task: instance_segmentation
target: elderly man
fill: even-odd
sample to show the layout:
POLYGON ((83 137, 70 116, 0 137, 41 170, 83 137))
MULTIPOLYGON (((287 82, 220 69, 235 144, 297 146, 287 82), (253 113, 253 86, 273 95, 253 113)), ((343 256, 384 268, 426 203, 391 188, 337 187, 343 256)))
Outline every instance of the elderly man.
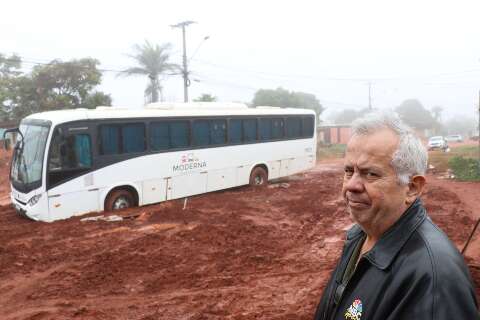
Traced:
POLYGON ((425 174, 427 163, 427 153, 423 145, 393 112, 376 112, 354 122, 352 129, 352 136, 347 146, 344 165, 344 176, 342 192, 350 217, 356 224, 348 231, 342 255, 324 292, 315 314, 314 320, 332 320, 336 319, 359 320, 472 320, 480 318, 470 275, 461 255, 447 237, 429 218, 419 198, 425 184, 425 174))

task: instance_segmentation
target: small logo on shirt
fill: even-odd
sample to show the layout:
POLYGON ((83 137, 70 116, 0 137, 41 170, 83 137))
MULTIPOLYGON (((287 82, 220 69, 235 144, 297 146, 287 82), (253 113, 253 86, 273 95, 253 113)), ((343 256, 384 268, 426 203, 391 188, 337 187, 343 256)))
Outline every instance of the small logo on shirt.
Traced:
POLYGON ((351 306, 348 308, 345 314, 345 319, 348 320, 359 320, 361 319, 362 311, 362 303, 360 299, 355 299, 351 306))

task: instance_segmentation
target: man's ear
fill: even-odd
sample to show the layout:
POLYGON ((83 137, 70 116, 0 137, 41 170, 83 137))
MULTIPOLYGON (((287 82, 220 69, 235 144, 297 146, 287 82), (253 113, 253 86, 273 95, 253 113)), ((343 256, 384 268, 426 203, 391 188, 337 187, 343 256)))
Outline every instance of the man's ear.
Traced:
POLYGON ((409 184, 405 201, 407 205, 408 205, 412 204, 415 200, 416 198, 420 196, 423 190, 426 183, 426 179, 424 176, 420 175, 415 175, 417 176, 413 176, 409 184))

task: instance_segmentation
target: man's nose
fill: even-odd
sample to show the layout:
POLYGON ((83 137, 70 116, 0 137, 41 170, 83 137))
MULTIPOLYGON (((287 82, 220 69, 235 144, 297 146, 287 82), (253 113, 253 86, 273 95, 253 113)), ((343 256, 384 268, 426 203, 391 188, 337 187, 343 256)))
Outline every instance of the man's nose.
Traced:
POLYGON ((364 183, 362 178, 358 173, 354 173, 352 176, 344 181, 344 187, 346 191, 355 192, 363 192, 364 190, 364 183))

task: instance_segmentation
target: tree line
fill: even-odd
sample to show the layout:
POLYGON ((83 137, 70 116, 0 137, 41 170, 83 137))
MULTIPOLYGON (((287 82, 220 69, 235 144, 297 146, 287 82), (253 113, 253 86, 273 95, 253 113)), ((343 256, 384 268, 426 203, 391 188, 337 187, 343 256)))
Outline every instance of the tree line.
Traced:
MULTIPOLYGON (((393 109, 398 113, 402 120, 410 126, 415 129, 429 132, 429 135, 461 134, 465 136, 470 136, 475 134, 476 128, 476 123, 475 119, 460 116, 447 120, 443 119, 442 114, 444 108, 440 106, 434 106, 429 110, 417 99, 407 99, 393 109)), ((344 125, 349 125, 356 119, 361 117, 371 111, 369 108, 363 108, 361 109, 345 109, 334 114, 331 119, 335 124, 344 125)))
POLYGON ((111 96, 95 88, 101 83, 102 74, 98 69, 99 61, 92 58, 86 58, 64 62, 55 59, 49 63, 36 65, 30 72, 21 72, 22 62, 20 57, 16 55, 7 56, 0 54, 0 117, 1 121, 18 120, 32 113, 54 110, 77 108, 93 108, 98 105, 111 105, 111 96))
MULTIPOLYGON (((93 58, 76 59, 68 61, 54 60, 48 63, 35 65, 30 72, 22 72, 22 59, 15 54, 8 56, 0 54, 0 121, 18 121, 29 114, 38 112, 65 109, 80 108, 94 108, 99 105, 108 106, 112 104, 112 96, 96 89, 101 83, 103 70, 99 69, 100 62, 93 58)), ((135 62, 134 66, 118 71, 118 76, 146 76, 149 81, 144 91, 145 103, 163 101, 163 91, 162 80, 169 76, 182 74, 182 67, 177 64, 171 62, 171 45, 168 43, 160 45, 147 41, 132 46, 132 53, 128 55, 135 62)), ((275 89, 260 89, 256 91, 252 100, 248 105, 253 107, 262 106, 305 108, 314 110, 319 117, 325 109, 314 94, 297 91, 290 91, 280 87, 275 89)), ((442 133, 446 131, 446 127, 441 121, 442 107, 436 106, 428 111, 417 99, 408 99, 394 109, 406 123, 415 128, 421 130, 428 129, 436 133, 442 133)), ((335 113, 333 121, 338 124, 348 124, 370 111, 367 107, 359 110, 348 109, 335 113)), ((209 93, 203 93, 193 101, 208 102, 217 101, 217 97, 209 93)), ((465 129, 465 121, 457 120, 449 125, 465 129)))
MULTIPOLYGON (((15 54, 8 56, 0 54, 0 121, 18 121, 32 113, 64 109, 83 108, 94 108, 100 105, 109 107, 112 103, 111 95, 97 89, 101 83, 103 70, 99 69, 100 62, 93 58, 74 59, 69 61, 54 60, 48 63, 38 63, 28 72, 22 72, 22 59, 15 54)), ((163 91, 162 80, 169 76, 182 73, 181 67, 170 61, 171 44, 158 45, 146 41, 142 44, 133 45, 133 53, 128 55, 135 61, 136 65, 126 69, 117 71, 119 76, 146 76, 148 80, 144 93, 146 103, 163 101, 163 91)), ((299 107, 313 109, 319 116, 324 109, 315 95, 309 93, 289 91, 282 88, 276 89, 261 89, 256 92, 252 101, 246 104, 254 107, 264 105, 280 107, 299 107)), ((217 101, 217 97, 208 93, 203 93, 193 101, 204 102, 210 102, 217 101)))

